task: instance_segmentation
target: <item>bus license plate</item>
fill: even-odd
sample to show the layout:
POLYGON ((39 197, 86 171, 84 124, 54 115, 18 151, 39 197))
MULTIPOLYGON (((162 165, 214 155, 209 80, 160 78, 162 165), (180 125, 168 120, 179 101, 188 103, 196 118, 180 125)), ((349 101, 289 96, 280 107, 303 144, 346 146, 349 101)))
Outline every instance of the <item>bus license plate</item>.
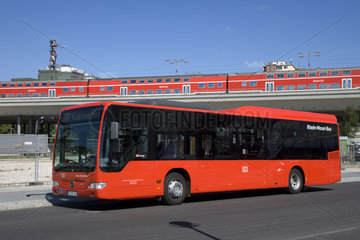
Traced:
POLYGON ((69 196, 77 196, 78 195, 76 191, 68 191, 67 194, 69 196))

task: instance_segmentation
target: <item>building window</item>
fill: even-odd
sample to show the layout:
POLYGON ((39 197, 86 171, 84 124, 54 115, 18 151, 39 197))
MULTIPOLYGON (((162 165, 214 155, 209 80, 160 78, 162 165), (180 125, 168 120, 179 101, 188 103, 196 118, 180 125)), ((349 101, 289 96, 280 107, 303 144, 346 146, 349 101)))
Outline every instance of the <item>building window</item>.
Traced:
POLYGON ((305 77, 306 75, 306 73, 298 73, 298 77, 305 77))
POLYGON ((123 84, 127 84, 128 82, 128 80, 122 80, 121 83, 123 84))
POLYGON ((242 81, 241 84, 242 87, 247 87, 247 82, 246 81, 242 81))
POLYGON ((62 91, 65 92, 69 92, 69 88, 63 88, 62 91))
POLYGON ((223 86, 223 83, 221 82, 219 83, 217 83, 217 87, 220 88, 224 87, 223 86))
POLYGON ((279 91, 283 91, 284 90, 284 86, 283 85, 279 85, 275 88, 279 91))
POLYGON ((175 89, 173 90, 174 94, 180 94, 181 92, 181 90, 179 89, 175 89))
POLYGON ((105 86, 100 86, 100 91, 105 91, 105 86))
POLYGON ((130 84, 136 84, 137 82, 136 78, 135 80, 130 80, 130 84))
POLYGON ((148 83, 153 83, 155 81, 152 79, 148 79, 148 83))
POLYGON ((294 78, 295 77, 295 73, 288 73, 287 76, 289 78, 294 78))
POLYGON ((136 90, 130 90, 129 93, 129 95, 136 95, 136 90))
POLYGON ((295 90, 295 85, 288 85, 287 88, 287 90, 295 90))
POLYGON ((41 97, 47 97, 47 93, 41 93, 41 97))
POLYGON ((23 96, 23 94, 19 93, 17 93, 16 96, 16 98, 22 98, 23 96))
POLYGON ((170 78, 166 78, 165 81, 167 83, 172 82, 172 79, 170 78))
POLYGON ((257 81, 250 81, 249 84, 250 88, 251 87, 257 86, 257 81))
POLYGON ((73 92, 77 91, 76 90, 76 88, 75 87, 71 87, 70 91, 73 92))
POLYGON ((163 79, 156 79, 156 83, 162 83, 163 81, 163 79))
POLYGON ((162 94, 163 92, 164 91, 157 89, 159 90, 155 90, 155 94, 162 94))
POLYGON ((147 90, 147 94, 153 94, 155 92, 152 90, 147 90))
POLYGON ((138 90, 138 94, 140 95, 144 95, 145 94, 145 90, 138 90))
POLYGON ((331 76, 338 76, 339 75, 339 71, 331 71, 331 76))
POLYGON ((171 89, 165 89, 164 92, 164 94, 171 94, 172 93, 171 89))
POLYGON ((298 90, 306 90, 306 85, 304 84, 300 84, 302 85, 298 85, 298 90))
POLYGON ((315 84, 309 84, 309 89, 317 89, 317 85, 315 84))
POLYGON ((113 86, 108 86, 106 87, 107 91, 113 91, 113 86))
POLYGON ((342 73, 342 75, 351 75, 351 71, 349 70, 343 70, 342 73))
POLYGON ((175 77, 174 82, 180 82, 181 80, 181 78, 176 78, 175 77))
POLYGON ((319 87, 319 89, 328 89, 328 84, 320 84, 319 87))
POLYGON ((274 78, 274 74, 267 74, 267 78, 274 78))
POLYGON ((285 76, 285 74, 277 74, 277 78, 284 78, 285 76))
POLYGON ((320 71, 319 76, 328 76, 328 72, 321 72, 320 71))
POLYGON ((331 88, 339 88, 340 87, 339 83, 331 83, 331 88))
POLYGON ((208 88, 215 88, 215 83, 208 83, 208 88))
POLYGON ((205 86, 205 83, 199 83, 198 86, 198 88, 205 88, 206 84, 205 86))

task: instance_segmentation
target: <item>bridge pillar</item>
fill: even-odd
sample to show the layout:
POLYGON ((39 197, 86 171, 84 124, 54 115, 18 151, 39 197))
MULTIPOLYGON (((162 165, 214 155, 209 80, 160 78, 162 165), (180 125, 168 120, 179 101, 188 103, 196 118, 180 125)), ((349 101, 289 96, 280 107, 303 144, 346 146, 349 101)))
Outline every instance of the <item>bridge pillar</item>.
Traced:
POLYGON ((21 115, 17 115, 17 134, 20 135, 21 135, 21 115))

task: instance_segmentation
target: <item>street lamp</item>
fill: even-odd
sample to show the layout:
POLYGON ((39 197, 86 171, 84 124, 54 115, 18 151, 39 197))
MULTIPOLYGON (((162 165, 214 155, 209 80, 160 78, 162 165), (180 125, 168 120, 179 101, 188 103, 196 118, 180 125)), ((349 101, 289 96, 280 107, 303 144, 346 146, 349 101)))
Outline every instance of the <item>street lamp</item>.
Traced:
POLYGON ((303 52, 298 52, 300 58, 304 58, 307 54, 308 60, 308 69, 310 69, 310 58, 311 56, 315 56, 317 57, 321 56, 319 51, 315 51, 313 52, 308 52, 304 54, 303 52))
POLYGON ((178 70, 179 68, 178 64, 181 63, 187 63, 189 62, 183 59, 166 59, 164 60, 170 64, 176 64, 176 74, 178 74, 178 70))

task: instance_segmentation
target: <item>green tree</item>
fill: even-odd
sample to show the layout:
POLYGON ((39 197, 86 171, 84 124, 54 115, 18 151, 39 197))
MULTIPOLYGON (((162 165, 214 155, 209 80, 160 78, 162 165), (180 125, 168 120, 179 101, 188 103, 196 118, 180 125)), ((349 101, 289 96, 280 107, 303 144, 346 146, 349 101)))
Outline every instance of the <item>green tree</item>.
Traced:
POLYGON ((354 109, 353 106, 347 106, 342 116, 342 118, 340 122, 339 121, 340 135, 343 136, 349 136, 347 137, 353 138, 358 130, 359 118, 359 116, 354 109))

